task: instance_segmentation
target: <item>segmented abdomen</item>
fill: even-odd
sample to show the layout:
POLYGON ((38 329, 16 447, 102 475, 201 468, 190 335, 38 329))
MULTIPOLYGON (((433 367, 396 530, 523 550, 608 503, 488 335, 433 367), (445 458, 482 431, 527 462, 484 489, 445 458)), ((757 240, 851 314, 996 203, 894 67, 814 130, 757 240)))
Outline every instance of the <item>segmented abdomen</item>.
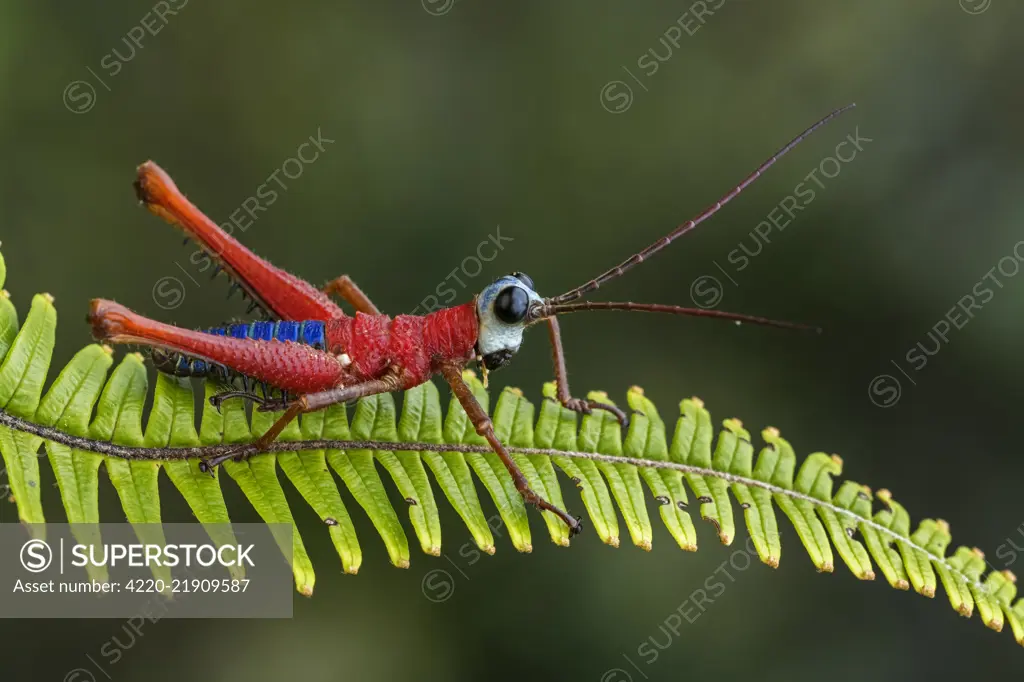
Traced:
MULTIPOLYGON (((204 333, 241 339, 290 341, 307 345, 320 350, 325 348, 325 323, 321 321, 257 321, 259 322, 233 324, 204 330, 204 333)), ((210 376, 223 379, 233 378, 237 373, 221 365, 210 363, 202 359, 183 353, 154 349, 152 355, 154 366, 160 371, 177 376, 200 378, 210 376)))

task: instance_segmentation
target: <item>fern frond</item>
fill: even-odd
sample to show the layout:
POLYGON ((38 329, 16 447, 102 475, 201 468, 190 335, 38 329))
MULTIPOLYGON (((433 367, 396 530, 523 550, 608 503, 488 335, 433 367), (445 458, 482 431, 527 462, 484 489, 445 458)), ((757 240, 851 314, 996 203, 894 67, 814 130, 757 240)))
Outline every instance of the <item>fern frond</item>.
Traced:
MULTIPOLYGON (((410 545, 377 463, 405 499, 414 535, 423 553, 439 555, 443 541, 437 502, 427 469, 482 551, 494 554, 495 541, 474 482, 474 473, 497 508, 515 549, 529 553, 534 545, 527 509, 504 467, 474 431, 456 399, 443 415, 438 390, 430 383, 405 392, 400 416, 391 394, 362 399, 349 419, 344 405, 305 415, 268 451, 226 463, 212 477, 199 471, 197 456, 253 439, 270 426, 275 415, 256 413, 250 422, 239 399, 226 401, 221 410, 203 409, 198 433, 190 382, 157 374, 152 407, 143 429, 143 408, 149 385, 142 356, 129 353, 114 369, 111 349, 91 344, 78 353, 43 394, 54 343, 56 313, 51 296, 37 295, 22 326, 5 291, 0 300, 0 447, 19 517, 33 534, 44 533, 38 450, 43 443, 70 523, 98 522, 99 468, 105 467, 126 515, 148 542, 162 542, 158 476, 164 471, 202 524, 223 524, 230 521, 219 476, 230 475, 265 521, 294 526, 283 552, 291 557, 297 590, 308 595, 314 590, 314 571, 285 496, 278 468, 323 521, 346 573, 357 573, 363 561, 359 540, 331 469, 336 473, 373 524, 395 566, 409 566, 410 545)), ((505 388, 491 413, 498 435, 510 448, 532 487, 554 503, 565 506, 558 469, 575 485, 597 536, 612 547, 621 544, 620 513, 632 544, 649 551, 654 543, 645 485, 671 538, 685 551, 698 548, 692 512, 712 524, 722 544, 730 545, 737 537, 736 501, 760 561, 777 568, 782 557, 776 507, 786 515, 817 570, 833 572, 837 556, 859 580, 875 579, 875 565, 893 587, 933 597, 940 582, 954 610, 967 617, 977 608, 985 625, 998 631, 1008 622, 1018 643, 1024 644, 1024 600, 1017 600, 1013 573, 987 570, 981 550, 960 547, 948 555, 951 538, 946 521, 925 518, 912 532, 909 514, 889 493, 846 480, 834 489, 843 464, 839 456, 813 452, 798 466, 794 450, 773 427, 760 432, 765 444, 755 458, 751 436, 737 419, 726 419, 716 441, 711 415, 697 397, 681 401, 671 441, 657 409, 636 386, 625 397, 635 414, 624 440, 616 419, 602 410, 581 419, 554 401, 555 386, 547 384, 538 410, 518 389, 505 388)), ((569 545, 567 528, 545 512, 545 531, 555 545, 569 545)), ((207 525, 216 542, 232 542, 225 525, 207 525)), ((465 377, 484 406, 489 396, 470 371, 465 377)), ((593 392, 591 398, 609 403, 608 395, 593 392)), ((0 256, 0 288, 7 270, 0 256)))

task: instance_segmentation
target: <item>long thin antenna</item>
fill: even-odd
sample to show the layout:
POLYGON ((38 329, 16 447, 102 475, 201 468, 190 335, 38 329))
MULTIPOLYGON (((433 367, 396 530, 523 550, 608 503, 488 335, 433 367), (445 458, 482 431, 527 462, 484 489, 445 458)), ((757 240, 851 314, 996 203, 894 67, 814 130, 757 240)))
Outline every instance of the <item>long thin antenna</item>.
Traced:
POLYGON ((732 313, 710 309, 691 308, 662 304, 645 304, 630 302, 583 302, 560 304, 538 304, 530 313, 530 320, 537 320, 556 315, 588 310, 617 310, 638 312, 659 313, 699 317, 710 317, 751 324, 806 331, 822 332, 821 328, 807 325, 742 314, 732 313))
POLYGON ((582 285, 558 296, 548 299, 545 303, 562 304, 575 300, 596 289, 608 281, 623 274, 632 267, 644 261, 713 215, 759 177, 780 158, 820 127, 843 112, 855 107, 855 102, 833 111, 801 133, 782 148, 733 189, 694 218, 678 226, 670 233, 653 244, 597 277, 582 285))

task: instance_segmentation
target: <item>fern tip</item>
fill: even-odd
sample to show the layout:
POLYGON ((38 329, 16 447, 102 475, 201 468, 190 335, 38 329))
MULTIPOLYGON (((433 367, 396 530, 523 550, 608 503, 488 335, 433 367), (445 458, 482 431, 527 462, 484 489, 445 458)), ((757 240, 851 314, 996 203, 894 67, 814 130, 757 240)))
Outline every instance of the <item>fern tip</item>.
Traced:
POLYGON ((985 625, 992 630, 996 632, 1001 632, 1004 624, 1002 620, 994 618, 990 620, 985 622, 985 625))
POLYGON ((829 561, 825 561, 817 569, 819 573, 834 573, 834 564, 829 561))
POLYGON ((101 344, 101 348, 105 354, 112 356, 114 352, 114 349, 110 346, 106 344, 101 344))
POLYGON ((299 593, 306 597, 312 597, 313 593, 313 585, 303 585, 298 588, 299 593))
POLYGON ((934 598, 936 593, 934 587, 929 585, 924 585, 918 592, 922 595, 928 598, 934 598))
POLYGON ((614 548, 618 548, 620 545, 620 540, 618 535, 610 535, 603 541, 608 545, 614 548))
POLYGON ((396 568, 407 569, 411 566, 409 560, 405 559, 399 559, 393 562, 393 564, 396 568))
POLYGON ((762 434, 763 438, 767 441, 774 441, 780 437, 780 431, 776 427, 770 426, 763 429, 762 434))
POLYGON ((950 534, 950 527, 949 523, 945 520, 940 518, 941 519, 936 519, 936 524, 939 530, 944 534, 950 534))
POLYGON ((976 547, 972 547, 971 550, 973 554, 979 558, 983 559, 985 558, 985 554, 980 548, 976 547))
POLYGON ((644 396, 644 389, 637 385, 632 385, 627 391, 640 396, 644 396))
POLYGON ((651 540, 645 538, 639 540, 634 543, 636 547, 649 552, 653 549, 651 540))
POLYGON ((780 564, 780 561, 779 557, 769 555, 763 559, 763 563, 774 569, 778 568, 780 564))
POLYGON ((960 615, 964 617, 969 618, 973 615, 973 607, 964 603, 962 603, 958 606, 957 611, 960 615))
POLYGON ((489 555, 494 555, 496 551, 496 547, 492 544, 485 547, 481 548, 483 551, 489 555))
POLYGON ((431 547, 424 548, 424 552, 428 555, 437 557, 441 555, 441 548, 438 546, 429 546, 431 547))
POLYGON ((856 576, 860 579, 866 581, 872 581, 876 579, 876 573, 872 570, 869 569, 856 576))
POLYGON ((698 409, 703 409, 705 405, 704 401, 696 396, 694 396, 689 399, 698 409))
POLYGON ((1009 569, 1004 569, 1006 570, 1002 571, 1003 574, 1009 582, 1015 584, 1017 581, 1016 575, 1009 569))
POLYGON ((909 590, 910 586, 909 582, 904 579, 899 579, 894 583, 892 584, 895 589, 904 590, 904 591, 909 590))
POLYGON ((10 297, 10 293, 8 290, 4 289, 0 291, 0 298, 5 299, 9 299, 10 297))
POLYGON ((53 304, 55 300, 55 298, 50 294, 45 292, 40 295, 48 302, 46 303, 53 304))

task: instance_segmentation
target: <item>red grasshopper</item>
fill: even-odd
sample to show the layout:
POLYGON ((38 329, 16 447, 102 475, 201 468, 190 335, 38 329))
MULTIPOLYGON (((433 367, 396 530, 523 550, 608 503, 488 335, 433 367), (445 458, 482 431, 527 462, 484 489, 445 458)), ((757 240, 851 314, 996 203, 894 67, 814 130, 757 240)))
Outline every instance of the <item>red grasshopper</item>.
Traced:
MULTIPOLYGON (((582 310, 627 310, 711 317, 783 327, 804 328, 794 324, 719 311, 650 304, 574 301, 637 265, 710 217, 805 137, 853 104, 830 113, 791 141, 713 205, 650 246, 592 280, 559 296, 544 299, 535 292, 533 280, 521 272, 499 278, 467 303, 420 316, 402 315, 392 318, 382 314, 346 274, 320 289, 258 257, 221 229, 183 196, 168 175, 152 161, 139 166, 135 187, 140 201, 152 212, 176 225, 208 251, 253 300, 281 322, 259 322, 203 331, 188 330, 147 319, 114 302, 94 298, 88 319, 98 340, 151 346, 159 368, 184 376, 229 375, 228 370, 242 377, 246 390, 223 392, 210 399, 216 406, 226 397, 245 396, 265 411, 285 410, 283 414, 255 444, 260 448, 268 446, 297 415, 366 396, 411 388, 441 374, 477 429, 504 463, 525 501, 559 516, 576 535, 581 522, 535 493, 494 432, 491 421, 462 379, 462 369, 475 360, 485 372, 505 366, 519 349, 525 327, 546 321, 552 346, 558 399, 563 406, 583 414, 599 408, 613 412, 624 425, 628 417, 615 406, 572 397, 569 389, 557 315, 582 310), (250 378, 281 391, 281 399, 261 398, 248 390, 250 378), (352 318, 329 299, 331 293, 337 294, 357 311, 352 318)), ((237 454, 230 452, 200 463, 207 471, 237 454)))

